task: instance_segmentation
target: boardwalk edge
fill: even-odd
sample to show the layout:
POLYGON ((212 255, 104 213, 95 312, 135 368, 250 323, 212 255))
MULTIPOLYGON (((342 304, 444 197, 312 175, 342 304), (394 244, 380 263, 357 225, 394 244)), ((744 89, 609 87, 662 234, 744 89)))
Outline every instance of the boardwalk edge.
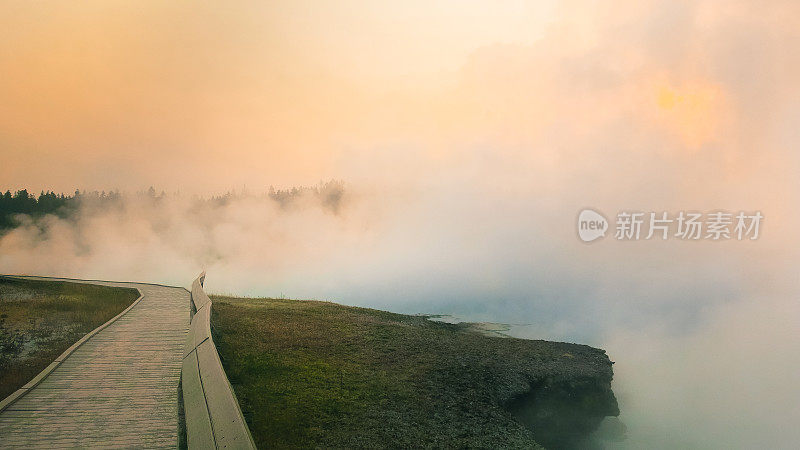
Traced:
MULTIPOLYGON (((138 288, 134 288, 139 292, 139 297, 124 310, 103 324, 99 326, 85 335, 66 350, 49 365, 22 387, 12 393, 0 402, 0 412, 5 410, 44 380, 51 373, 68 357, 83 344, 93 336, 107 327, 126 314, 144 298, 143 293, 138 288)), ((10 277, 23 278, 30 278, 32 277, 18 276, 11 275, 10 277)))
POLYGON ((183 354, 184 358, 181 371, 186 433, 188 448, 215 448, 256 449, 255 444, 231 385, 225 373, 211 335, 210 322, 212 302, 203 290, 202 285, 206 275, 204 271, 192 284, 191 293, 191 303, 192 317, 183 354))

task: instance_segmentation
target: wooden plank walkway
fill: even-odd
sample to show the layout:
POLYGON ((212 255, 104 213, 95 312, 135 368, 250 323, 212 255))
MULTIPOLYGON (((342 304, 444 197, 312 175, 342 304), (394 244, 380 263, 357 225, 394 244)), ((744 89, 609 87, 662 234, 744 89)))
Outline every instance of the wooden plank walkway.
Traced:
POLYGON ((0 448, 6 448, 73 448, 100 447, 151 448, 176 447, 178 442, 178 390, 184 345, 190 318, 190 294, 185 289, 142 284, 91 281, 95 284, 138 288, 144 294, 140 302, 116 321, 92 337, 77 349, 44 380, 0 414, 0 448))

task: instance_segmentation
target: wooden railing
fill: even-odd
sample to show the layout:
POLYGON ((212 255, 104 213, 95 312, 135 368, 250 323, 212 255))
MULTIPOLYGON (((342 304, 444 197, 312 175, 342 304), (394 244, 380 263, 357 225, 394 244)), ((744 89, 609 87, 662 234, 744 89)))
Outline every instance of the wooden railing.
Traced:
POLYGON ((254 449, 255 445, 231 386, 225 373, 211 335, 210 319, 212 302, 203 290, 205 271, 193 282, 191 290, 192 318, 183 356, 182 375, 182 388, 188 449, 199 449, 227 448, 234 449, 254 449))

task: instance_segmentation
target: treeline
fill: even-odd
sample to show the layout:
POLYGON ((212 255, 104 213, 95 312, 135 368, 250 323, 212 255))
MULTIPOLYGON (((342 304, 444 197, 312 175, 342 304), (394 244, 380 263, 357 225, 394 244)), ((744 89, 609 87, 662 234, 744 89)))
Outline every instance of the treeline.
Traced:
MULTIPOLYGON (((54 215, 61 218, 71 218, 83 204, 90 203, 100 208, 105 208, 113 206, 120 206, 124 195, 117 191, 83 191, 77 190, 72 194, 55 193, 51 191, 41 192, 38 196, 24 189, 13 192, 8 190, 0 196, 0 230, 5 230, 19 225, 19 215, 24 215, 36 220, 46 215, 54 215)), ((156 198, 155 190, 151 187, 149 191, 136 193, 137 197, 145 195, 156 198)))
POLYGON ((295 187, 285 190, 275 190, 271 185, 268 195, 272 200, 279 202, 284 207, 290 206, 296 199, 308 196, 317 200, 323 206, 329 209, 335 213, 338 213, 344 196, 344 183, 340 181, 333 180, 311 187, 295 187))
POLYGON ((38 218, 47 214, 53 214, 62 217, 68 216, 76 210, 80 193, 76 191, 75 195, 69 196, 48 191, 40 193, 38 197, 24 189, 19 190, 12 194, 10 190, 8 190, 0 196, 0 229, 6 229, 11 228, 16 225, 16 216, 20 214, 24 214, 34 218, 38 218))
POLYGON ((295 206, 299 203, 301 199, 308 199, 316 202, 326 209, 335 213, 339 213, 344 196, 345 191, 343 182, 336 180, 332 180, 327 182, 322 182, 315 186, 308 186, 294 187, 281 190, 270 186, 268 192, 265 194, 254 195, 247 192, 228 192, 222 195, 212 196, 208 201, 218 205, 223 205, 232 201, 244 198, 267 198, 278 203, 283 208, 290 208, 295 206))
MULTIPOLYGON (((116 191, 83 191, 77 190, 72 194, 55 193, 50 191, 42 191, 38 196, 24 189, 13 192, 8 190, 0 196, 0 231, 19 226, 19 215, 25 215, 35 220, 49 214, 64 218, 70 218, 85 204, 90 204, 96 208, 104 209, 120 207, 126 195, 116 191)), ((282 190, 271 186, 266 194, 254 195, 243 192, 230 192, 207 199, 201 198, 194 198, 197 207, 222 205, 235 200, 250 197, 262 198, 276 202, 284 209, 288 209, 300 203, 300 199, 309 199, 332 213, 338 214, 344 197, 344 182, 333 180, 308 187, 294 187, 282 190)), ((171 195, 177 196, 180 194, 166 194, 163 190, 159 193, 151 187, 146 191, 138 192, 133 196, 151 200, 156 202, 171 195)))

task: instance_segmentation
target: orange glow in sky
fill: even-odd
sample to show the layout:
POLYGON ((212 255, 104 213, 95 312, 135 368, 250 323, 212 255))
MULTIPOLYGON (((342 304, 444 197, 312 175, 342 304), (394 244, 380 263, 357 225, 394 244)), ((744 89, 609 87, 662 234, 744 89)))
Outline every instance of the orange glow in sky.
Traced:
POLYGON ((797 59, 784 59, 781 71, 773 63, 787 51, 778 44, 797 34, 791 4, 780 5, 784 12, 754 17, 746 1, 718 9, 704 2, 675 5, 669 2, 619 2, 613 7, 576 2, 522 2, 446 1, 434 2, 300 1, 211 3, 92 0, 78 3, 9 1, 0 5, 0 144, 4 159, 0 176, 6 186, 34 189, 141 189, 149 186, 205 193, 246 186, 259 191, 271 185, 310 184, 326 179, 396 178, 398 157, 409 167, 437 172, 470 161, 478 148, 519 167, 550 168, 536 179, 562 179, 569 174, 563 160, 596 160, 611 146, 665 155, 710 154, 728 166, 774 144, 760 141, 764 104, 777 89, 787 93, 797 59), (748 41, 726 24, 749 22, 748 41), (760 56, 766 59, 756 72, 748 68, 760 56))

